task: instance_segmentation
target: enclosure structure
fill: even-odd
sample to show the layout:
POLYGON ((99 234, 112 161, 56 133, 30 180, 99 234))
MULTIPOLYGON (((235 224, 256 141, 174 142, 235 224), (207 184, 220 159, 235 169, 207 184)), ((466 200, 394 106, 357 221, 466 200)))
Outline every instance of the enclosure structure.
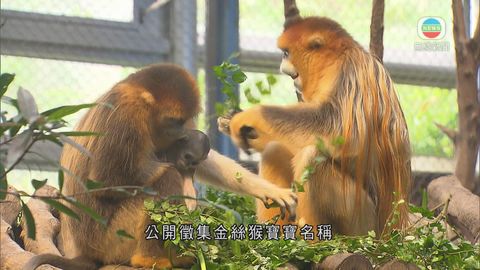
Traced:
MULTIPOLYGON (((158 62, 173 62, 182 65, 194 74, 198 73, 201 86, 206 82, 206 117, 199 118, 199 126, 208 131, 214 146, 221 152, 236 158, 238 154, 233 145, 216 130, 214 103, 223 100, 220 87, 212 72, 212 66, 219 64, 234 52, 239 51, 238 61, 241 67, 255 78, 261 73, 277 74, 281 55, 275 45, 275 39, 281 31, 281 7, 270 2, 254 1, 223 1, 219 0, 201 1, 156 1, 126 0, 113 4, 108 1, 27 1, 6 0, 2 2, 1 17, 3 25, 0 36, 2 60, 2 72, 17 73, 17 82, 35 93, 40 98, 40 106, 54 102, 77 103, 81 101, 91 101, 128 72, 145 65, 158 62)), ((401 100, 413 100, 401 96, 408 96, 411 88, 416 93, 423 89, 423 93, 419 94, 418 104, 403 104, 411 134, 418 134, 420 129, 428 129, 421 137, 412 140, 415 147, 419 145, 412 160, 413 171, 446 173, 453 172, 452 147, 446 146, 449 140, 434 129, 433 122, 424 127, 423 113, 445 125, 454 125, 456 106, 452 101, 450 89, 455 88, 455 68, 451 30, 450 6, 448 2, 440 4, 435 1, 416 2, 407 0, 386 5, 385 64, 399 88, 401 100), (422 36, 420 22, 425 14, 436 14, 443 22, 444 37, 426 41, 422 36), (423 140, 430 136, 428 144, 440 144, 448 150, 431 151, 415 140, 423 140), (436 119, 429 111, 440 103, 446 113, 436 119), (438 94, 448 97, 448 101, 439 100, 438 94)), ((339 4, 335 1, 299 1, 300 6, 310 7, 302 10, 312 10, 311 14, 328 16, 341 22, 353 36, 363 44, 367 44, 370 9, 366 7, 354 13, 348 6, 358 4, 354 1, 339 4)), ((267 102, 293 103, 292 85, 284 79, 274 91, 273 98, 267 98, 267 102)), ((35 170, 51 170, 50 164, 34 156, 28 156, 23 167, 35 170)), ((465 1, 467 25, 471 27, 478 8, 478 1, 465 1)), ((60 149, 50 145, 40 145, 41 151, 48 154, 49 159, 57 159, 60 149)), ((240 159, 252 160, 252 158, 241 154, 240 159)))

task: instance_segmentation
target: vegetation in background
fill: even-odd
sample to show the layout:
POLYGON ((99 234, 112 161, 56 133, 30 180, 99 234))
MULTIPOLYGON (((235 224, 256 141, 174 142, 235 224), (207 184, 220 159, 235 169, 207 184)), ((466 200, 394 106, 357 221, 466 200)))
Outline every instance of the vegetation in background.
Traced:
POLYGON ((331 241, 309 242, 297 240, 249 240, 248 233, 245 240, 214 240, 214 229, 223 226, 231 233, 231 226, 243 224, 247 229, 249 224, 255 224, 252 199, 230 193, 208 190, 206 200, 199 200, 200 207, 190 213, 184 205, 170 204, 168 200, 156 202, 146 200, 145 205, 151 217, 157 224, 160 232, 163 224, 176 224, 178 236, 180 224, 192 224, 195 229, 200 225, 208 225, 210 229, 211 240, 196 240, 196 231, 194 240, 171 240, 165 241, 166 246, 175 245, 183 255, 197 257, 197 263, 192 269, 224 270, 265 269, 274 269, 288 262, 293 262, 301 267, 310 262, 318 262, 330 255, 345 252, 350 252, 362 254, 368 257, 373 264, 379 265, 395 258, 418 265, 422 269, 480 269, 479 244, 473 245, 463 240, 452 242, 447 239, 444 226, 446 219, 445 215, 448 204, 443 205, 443 209, 439 215, 435 216, 434 212, 427 209, 426 195, 421 207, 411 206, 411 211, 423 215, 422 221, 426 224, 416 227, 411 227, 405 232, 394 231, 385 238, 378 239, 373 231, 365 236, 350 237, 337 235, 331 241))
MULTIPOLYGON (((227 96, 223 103, 219 102, 215 103, 216 115, 226 115, 233 112, 241 111, 240 98, 235 92, 235 87, 240 84, 241 84, 247 80, 247 75, 243 72, 238 64, 231 63, 231 57, 219 65, 212 68, 217 78, 222 84, 221 91, 227 96)), ((265 86, 263 80, 257 80, 255 83, 255 90, 262 96, 267 96, 271 94, 272 88, 277 82, 277 78, 271 74, 267 74, 266 77, 267 85, 265 86)), ((242 89, 242 92, 244 96, 250 104, 259 104, 261 100, 252 93, 252 87, 248 86, 242 89)))

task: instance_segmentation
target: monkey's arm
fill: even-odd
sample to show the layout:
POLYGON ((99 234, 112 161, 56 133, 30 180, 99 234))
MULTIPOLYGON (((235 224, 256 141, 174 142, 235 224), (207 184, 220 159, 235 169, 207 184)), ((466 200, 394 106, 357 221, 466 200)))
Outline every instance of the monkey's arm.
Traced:
POLYGON ((197 168, 196 175, 200 181, 204 182, 216 187, 230 191, 251 195, 265 202, 270 199, 279 204, 283 214, 286 208, 290 214, 290 218, 295 217, 296 195, 289 189, 281 188, 248 171, 233 160, 220 154, 213 150, 211 150, 206 160, 201 163, 197 168))
POLYGON ((333 105, 328 103, 322 105, 301 103, 289 106, 257 106, 245 111, 235 114, 228 124, 229 134, 234 142, 242 149, 252 148, 260 152, 262 152, 268 142, 274 141, 278 142, 290 149, 293 154, 299 150, 309 145, 315 144, 317 139, 321 138, 327 141, 327 145, 333 137, 338 136, 340 132, 338 129, 339 114, 333 105))

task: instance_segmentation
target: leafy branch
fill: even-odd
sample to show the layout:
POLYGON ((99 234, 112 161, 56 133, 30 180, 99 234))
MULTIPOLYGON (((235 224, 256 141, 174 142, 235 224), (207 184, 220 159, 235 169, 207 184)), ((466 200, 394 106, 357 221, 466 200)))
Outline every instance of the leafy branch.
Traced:
MULTIPOLYGON (((180 239, 165 241, 165 245, 173 245, 179 248, 180 252, 185 255, 196 257, 198 262, 192 269, 238 269, 275 269, 289 262, 297 265, 306 267, 305 263, 318 262, 331 255, 344 252, 357 253, 366 256, 377 266, 394 259, 414 263, 422 269, 478 269, 480 265, 480 260, 477 255, 480 251, 478 243, 474 245, 461 239, 454 243, 448 240, 442 222, 446 222, 445 209, 436 217, 432 211, 424 207, 413 207, 412 211, 420 214, 430 221, 421 225, 413 227, 408 231, 401 231, 393 230, 383 238, 377 238, 373 230, 364 236, 349 236, 335 235, 332 241, 309 242, 302 240, 280 240, 276 241, 268 240, 213 240, 200 240, 196 239, 179 241, 180 239)), ((166 201, 154 202, 149 200, 144 204, 152 219, 160 226, 164 224, 191 224, 195 227, 201 224, 206 225, 213 229, 221 225, 228 229, 235 224, 254 224, 256 220, 250 218, 253 214, 254 205, 246 207, 242 196, 208 190, 206 199, 214 199, 216 204, 222 204, 226 206, 226 211, 219 208, 201 207, 191 212, 183 205, 173 205, 166 201), (240 213, 244 218, 241 223, 232 216, 234 211, 240 213)), ((443 204, 443 210, 448 206, 448 201, 443 204)))
MULTIPOLYGON (((2 159, 0 163, 0 203, 4 200, 8 194, 18 197, 22 205, 21 212, 27 223, 29 237, 35 239, 35 223, 31 211, 21 198, 26 197, 38 198, 59 211, 78 219, 79 217, 74 211, 59 201, 63 200, 73 205, 93 218, 101 224, 106 225, 106 220, 93 210, 72 197, 59 194, 55 196, 39 196, 22 191, 14 192, 8 191, 7 175, 20 164, 27 154, 36 152, 31 150, 36 143, 42 141, 49 141, 61 146, 68 144, 86 155, 91 155, 84 147, 70 138, 76 136, 101 136, 97 133, 88 131, 59 131, 58 129, 65 127, 67 122, 63 118, 77 112, 82 109, 92 107, 97 104, 87 104, 60 106, 40 113, 35 100, 30 91, 20 87, 17 92, 17 99, 12 98, 4 95, 16 75, 5 73, 0 75, 0 94, 1 102, 11 106, 16 110, 17 114, 7 119, 7 111, 0 111, 0 152, 6 155, 6 159, 2 159)), ((97 182, 89 180, 86 184, 86 189, 85 193, 102 191, 97 182), (93 187, 98 190, 92 191, 93 187)), ((42 188, 47 183, 47 179, 43 180, 32 179, 31 183, 35 190, 42 188)), ((55 162, 56 166, 60 168, 58 179, 60 190, 63 186, 64 171, 61 165, 55 162)))
MULTIPOLYGON (((247 75, 242 70, 238 64, 231 63, 232 56, 220 65, 212 67, 217 78, 222 84, 221 92, 226 95, 226 99, 224 103, 216 103, 215 108, 217 115, 226 115, 241 111, 240 104, 240 98, 235 92, 235 87, 243 83, 247 80, 247 75)), ((258 92, 262 96, 270 95, 273 87, 277 82, 276 76, 269 74, 266 77, 266 86, 262 80, 255 81, 255 87, 258 92)), ((261 100, 253 95, 251 86, 242 90, 248 102, 252 104, 257 104, 261 100)))

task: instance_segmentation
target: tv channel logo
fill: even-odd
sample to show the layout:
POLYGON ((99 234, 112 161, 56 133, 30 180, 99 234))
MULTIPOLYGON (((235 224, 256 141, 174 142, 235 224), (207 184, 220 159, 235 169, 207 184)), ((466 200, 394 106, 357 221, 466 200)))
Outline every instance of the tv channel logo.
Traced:
POLYGON ((417 26, 417 33, 420 38, 426 40, 439 40, 444 38, 446 33, 446 24, 444 20, 442 18, 438 17, 423 17, 418 21, 417 26))

